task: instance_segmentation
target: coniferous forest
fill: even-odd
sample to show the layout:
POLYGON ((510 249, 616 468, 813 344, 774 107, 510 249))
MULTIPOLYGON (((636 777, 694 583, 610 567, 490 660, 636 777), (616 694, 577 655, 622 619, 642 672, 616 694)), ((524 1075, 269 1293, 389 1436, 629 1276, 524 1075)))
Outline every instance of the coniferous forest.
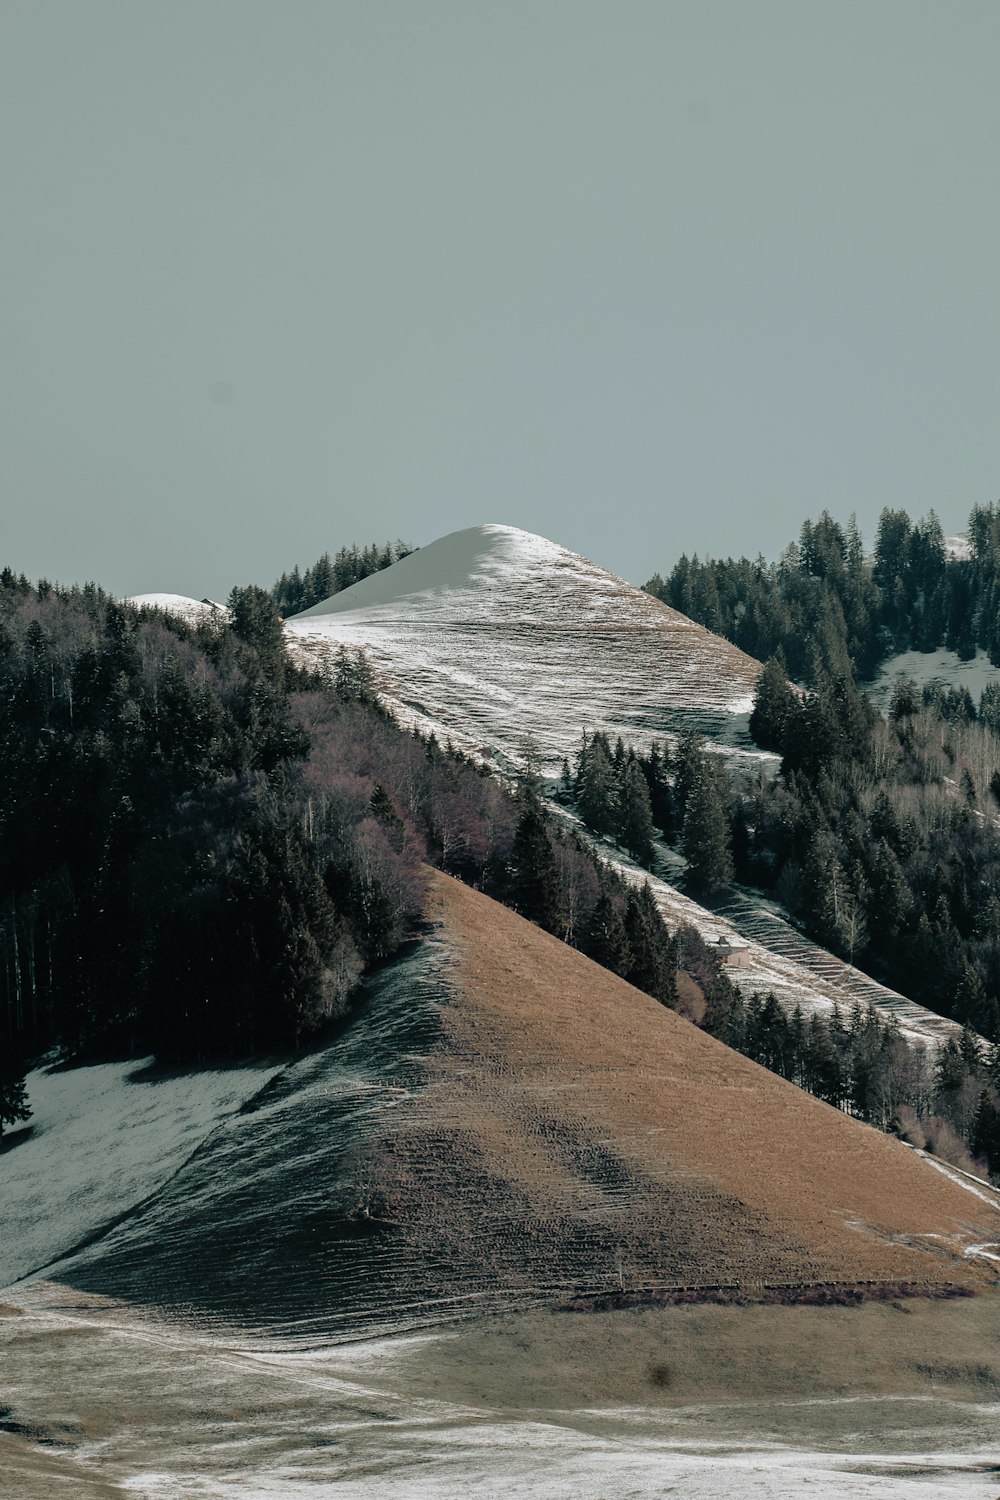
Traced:
POLYGON ((415 549, 398 539, 395 543, 369 544, 360 549, 355 545, 338 549, 334 556, 326 551, 310 566, 302 570, 297 564, 289 571, 284 572, 272 587, 271 594, 283 619, 305 610, 402 559, 415 549))
POLYGON ((344 653, 322 669, 290 661, 280 620, 407 554, 404 545, 341 550, 273 586, 234 588, 227 613, 199 623, 117 602, 95 586, 65 589, 0 573, 0 778, 0 1128, 24 1116, 23 1069, 38 1056, 147 1055, 194 1063, 298 1046, 349 1008, 361 976, 420 930, 430 864, 470 881, 778 1073, 883 1127, 913 1118, 915 1135, 1000 1168, 997 1056, 974 1037, 1000 1038, 1000 687, 971 696, 899 682, 886 718, 864 697, 863 682, 891 652, 948 645, 966 657, 982 646, 996 661, 1000 507, 973 512, 969 558, 948 558, 939 524, 885 511, 872 559, 856 530, 821 516, 776 563, 684 560, 647 588, 767 659, 750 723, 752 737, 777 759, 738 781, 692 730, 646 752, 585 733, 558 791, 592 833, 614 840, 639 864, 654 868, 658 836, 684 854, 690 891, 709 903, 733 881, 772 892, 817 941, 967 1028, 931 1070, 885 1021, 858 1014, 828 1021, 785 1015, 771 996, 741 996, 693 931, 669 935, 648 888, 627 883, 546 807, 538 781, 504 784, 449 747, 400 729, 380 703, 363 656, 344 653))
POLYGON ((5 1076, 0 1106, 9 1124, 17 1117, 19 1081, 27 1062, 53 1049, 73 1060, 120 1053, 199 1062, 297 1045, 347 1008, 364 969, 390 956, 420 928, 430 863, 472 882, 563 939, 601 959, 667 1003, 674 997, 675 950, 648 891, 632 889, 547 813, 533 781, 506 787, 446 745, 402 731, 380 705, 363 657, 346 653, 322 671, 291 664, 272 594, 254 586, 233 590, 226 616, 193 625, 174 615, 120 604, 97 588, 34 587, 7 571, 0 575, 0 777, 0 1020, 5 1076))
POLYGON ((852 673, 867 681, 886 657, 910 649, 929 652, 942 645, 968 660, 981 648, 1000 664, 1000 505, 975 506, 968 521, 968 557, 948 556, 942 529, 934 512, 914 523, 904 510, 885 509, 880 517, 873 556, 866 555, 863 539, 853 518, 844 528, 824 512, 817 521, 803 523, 798 541, 789 545, 775 564, 762 557, 718 560, 681 557, 666 579, 657 573, 644 586, 648 591, 764 662, 781 651, 792 680, 814 686, 820 673, 852 673))
POLYGON ((914 523, 901 511, 882 512, 873 559, 867 559, 855 525, 843 529, 827 515, 803 526, 799 541, 776 563, 679 561, 666 584, 656 578, 646 587, 766 660, 749 727, 757 744, 781 756, 779 776, 760 771, 750 783, 723 787, 729 825, 728 853, 738 880, 776 892, 811 937, 931 1008, 997 1040, 1000 1028, 1000 685, 988 685, 976 704, 966 689, 922 687, 904 677, 896 684, 887 718, 876 711, 862 690, 878 663, 895 652, 948 647, 967 659, 981 648, 1000 663, 1000 506, 975 507, 969 521, 969 557, 949 559, 936 517, 914 523))

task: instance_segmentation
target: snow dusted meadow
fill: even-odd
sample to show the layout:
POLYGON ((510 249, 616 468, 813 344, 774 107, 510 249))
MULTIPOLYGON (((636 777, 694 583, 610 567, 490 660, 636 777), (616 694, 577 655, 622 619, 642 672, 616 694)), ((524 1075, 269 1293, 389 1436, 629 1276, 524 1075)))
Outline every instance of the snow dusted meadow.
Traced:
POLYGON ((510 1409, 416 1393, 411 1365, 428 1368, 456 1337, 448 1332, 275 1354, 144 1320, 108 1316, 97 1304, 70 1317, 53 1308, 0 1317, 0 1355, 5 1399, 34 1423, 34 1444, 0 1432, 0 1463, 9 1492, 20 1500, 52 1500, 66 1493, 92 1500, 358 1500, 461 1500, 515 1495, 530 1500, 660 1500, 668 1494, 703 1500, 734 1496, 774 1500, 938 1500, 995 1500, 998 1488, 995 1434, 1000 1408, 990 1402, 862 1396, 718 1401, 668 1406, 619 1404, 525 1411, 513 1393, 510 1409))
POLYGON ((737 753, 759 755, 745 734, 759 663, 633 586, 553 542, 509 526, 484 525, 448 535, 287 622, 289 638, 302 649, 322 653, 343 645, 363 647, 405 720, 450 736, 503 765, 521 765, 526 753, 538 755, 543 773, 557 775, 563 756, 574 751, 583 728, 602 729, 641 744, 694 723, 737 753))
POLYGON ((49 1265, 82 1240, 134 1209, 169 1180, 216 1127, 262 1087, 273 1070, 260 1067, 170 1075, 143 1082, 143 1062, 101 1064, 87 1067, 36 1069, 26 1079, 32 1115, 26 1136, 0 1155, 0 1201, 3 1223, 17 1230, 0 1238, 0 1288, 49 1265))
POLYGON ((161 610, 181 616, 193 624, 210 619, 228 619, 229 613, 224 605, 210 600, 197 600, 186 596, 169 593, 147 593, 129 597, 126 601, 140 609, 146 607, 161 610))
POLYGON ((884 664, 875 680, 865 691, 882 712, 888 712, 895 683, 902 677, 913 679, 921 689, 927 686, 967 689, 977 706, 983 690, 987 685, 1000 681, 1000 668, 991 663, 986 652, 980 649, 973 658, 964 661, 956 653, 942 647, 932 652, 910 651, 898 654, 884 664))

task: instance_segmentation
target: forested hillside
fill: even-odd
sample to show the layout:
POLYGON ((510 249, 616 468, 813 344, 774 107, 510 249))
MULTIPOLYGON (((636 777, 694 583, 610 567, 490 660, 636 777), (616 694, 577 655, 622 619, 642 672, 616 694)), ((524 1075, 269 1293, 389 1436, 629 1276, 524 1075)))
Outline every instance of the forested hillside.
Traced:
MULTIPOLYGON (((731 878, 774 891, 814 939, 933 1009, 997 1039, 1000 1025, 1000 690, 988 685, 977 704, 965 689, 922 688, 906 678, 897 683, 886 720, 860 691, 862 681, 888 653, 946 645, 966 658, 982 647, 1000 662, 1000 506, 975 507, 969 522, 969 558, 948 558, 936 517, 914 523, 901 511, 883 511, 873 558, 867 560, 855 525, 843 529, 827 515, 803 526, 800 539, 777 563, 679 561, 666 584, 654 579, 648 586, 770 661, 759 681, 749 730, 758 744, 781 754, 781 776, 760 773, 750 782, 724 785, 704 795, 728 809, 729 834, 704 869, 692 863, 692 882, 706 890, 731 878), (794 690, 789 677, 809 690, 794 690)), ((671 834, 689 839, 685 808, 675 804, 671 834)))
POLYGON ((914 523, 904 510, 885 509, 880 517, 873 558, 866 557, 863 541, 853 517, 845 529, 824 512, 816 522, 805 521, 798 539, 775 562, 748 558, 717 560, 681 557, 665 579, 656 573, 644 586, 648 591, 763 661, 781 651, 793 680, 813 684, 820 669, 867 679, 887 656, 910 648, 926 652, 944 644, 967 660, 981 647, 1000 665, 1000 505, 975 506, 968 521, 969 557, 949 557, 935 512, 914 523))
POLYGON ((451 750, 401 730, 378 704, 363 657, 342 651, 331 673, 299 669, 289 661, 273 599, 258 587, 233 590, 228 618, 194 625, 168 613, 122 606, 97 588, 35 588, 8 571, 0 575, 0 1030, 7 1081, 25 1061, 54 1046, 78 1059, 112 1051, 192 1059, 232 1057, 297 1043, 344 1010, 364 968, 394 953, 421 921, 427 861, 471 881, 668 1002, 674 996, 674 949, 647 892, 632 891, 572 833, 555 827, 532 784, 508 788, 451 750))

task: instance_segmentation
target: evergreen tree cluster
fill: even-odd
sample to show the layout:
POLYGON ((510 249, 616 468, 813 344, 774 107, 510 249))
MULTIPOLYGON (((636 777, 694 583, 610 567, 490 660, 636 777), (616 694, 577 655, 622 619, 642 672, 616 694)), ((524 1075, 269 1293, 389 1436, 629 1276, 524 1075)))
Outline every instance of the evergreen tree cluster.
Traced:
POLYGON ((589 735, 584 731, 571 773, 568 761, 564 761, 560 785, 560 798, 576 807, 585 826, 598 835, 612 839, 622 847, 639 863, 648 868, 652 866, 654 825, 670 818, 668 767, 661 762, 659 747, 654 747, 650 756, 643 759, 631 748, 626 749, 620 735, 613 750, 606 734, 599 732, 589 735))
POLYGON ((34 588, 8 571, 0 577, 0 1126, 25 1118, 24 1068, 53 1047, 77 1060, 112 1053, 198 1061, 296 1045, 346 1008, 364 968, 395 953, 422 917, 428 862, 473 883, 669 1003, 674 995, 674 950, 648 890, 634 890, 543 809, 535 787, 509 788, 449 746, 405 732, 380 705, 364 655, 344 651, 325 674, 292 665, 270 593, 254 586, 232 590, 228 617, 195 624, 158 611, 121 605, 97 588, 34 588))
POLYGON ((408 556, 415 548, 397 539, 396 543, 369 544, 359 549, 357 545, 341 547, 333 557, 326 551, 310 566, 303 570, 296 564, 290 572, 285 571, 272 587, 271 594, 282 618, 287 618, 310 608, 346 588, 408 556))
POLYGON ((896 685, 888 719, 879 714, 848 677, 835 680, 821 671, 816 689, 800 694, 784 681, 779 662, 771 662, 761 675, 751 728, 759 742, 783 755, 778 778, 763 770, 732 795, 732 837, 738 879, 775 891, 814 939, 932 1009, 993 1038, 1000 1036, 1000 741, 995 725, 1000 694, 987 688, 978 710, 965 690, 923 689, 904 679, 896 685))
POLYGON ((654 840, 657 832, 670 841, 679 841, 688 863, 688 884, 693 892, 707 897, 725 887, 733 878, 730 820, 731 791, 721 758, 707 752, 696 730, 682 732, 673 753, 668 745, 654 742, 644 755, 618 737, 613 750, 604 732, 584 733, 572 769, 567 759, 563 764, 559 790, 559 799, 575 808, 586 828, 615 842, 640 864, 652 869, 655 855, 654 840))
POLYGON ((666 579, 657 573, 645 585, 646 590, 763 661, 781 653, 787 672, 795 681, 815 686, 821 673, 867 680, 887 656, 910 649, 929 651, 945 645, 967 660, 981 647, 1000 665, 1000 505, 976 506, 969 517, 969 557, 948 557, 940 523, 933 512, 914 523, 904 510, 883 509, 872 558, 867 557, 854 518, 844 529, 824 511, 817 521, 805 521, 798 542, 789 546, 776 563, 748 559, 704 560, 682 556, 666 579))
POLYGON ((814 1012, 807 1017, 798 1005, 788 1012, 772 993, 745 996, 695 929, 685 925, 676 934, 679 967, 695 978, 706 998, 704 1029, 744 1055, 820 1099, 885 1132, 893 1132, 963 1168, 986 1173, 1000 1182, 1000 1046, 983 1047, 969 1028, 946 1041, 936 1054, 905 1039, 893 1017, 884 1018, 871 1007, 856 1006, 846 1014, 835 1006, 829 1015, 814 1012))

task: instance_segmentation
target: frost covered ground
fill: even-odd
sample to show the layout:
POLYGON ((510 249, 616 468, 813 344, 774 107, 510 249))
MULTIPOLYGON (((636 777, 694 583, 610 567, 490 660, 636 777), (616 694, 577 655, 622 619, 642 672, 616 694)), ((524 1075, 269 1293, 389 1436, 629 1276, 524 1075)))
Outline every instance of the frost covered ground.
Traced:
POLYGON ((4 1389, 29 1431, 0 1433, 0 1458, 7 1492, 21 1500, 130 1496, 140 1500, 442 1500, 517 1495, 533 1500, 659 1500, 670 1494, 701 1500, 732 1496, 795 1500, 804 1494, 823 1500, 995 1500, 1000 1485, 995 1437, 1000 1409, 993 1401, 926 1397, 755 1398, 662 1406, 618 1403, 526 1410, 512 1393, 509 1407, 415 1394, 408 1369, 416 1358, 424 1371, 446 1350, 450 1335, 381 1341, 292 1355, 221 1344, 154 1324, 107 1323, 96 1306, 83 1318, 33 1310, 0 1318, 0 1358, 4 1389))
POLYGON ((7 1148, 0 1156, 0 1210, 5 1231, 0 1239, 0 1288, 51 1263, 80 1241, 127 1212, 163 1186, 219 1124, 261 1088, 274 1069, 248 1068, 160 1076, 148 1073, 148 1065, 135 1061, 64 1069, 38 1069, 29 1074, 30 1129, 4 1141, 7 1148))
POLYGON ((140 608, 145 606, 180 615, 193 623, 206 619, 228 617, 228 611, 223 605, 211 600, 198 600, 185 596, 169 593, 148 593, 129 597, 126 601, 140 608))
POLYGON ((404 718, 474 747, 500 764, 520 764, 529 745, 539 756, 543 770, 557 774, 563 755, 573 752, 583 728, 603 729, 640 745, 694 723, 735 753, 757 755, 745 734, 759 664, 726 642, 617 577, 544 538, 510 527, 490 525, 454 532, 295 618, 288 625, 290 640, 319 654, 343 645, 363 646, 404 718))
POLYGON ((977 706, 983 689, 989 684, 1000 681, 1000 668, 993 665, 984 651, 980 650, 970 660, 962 660, 955 652, 941 648, 929 653, 910 651, 894 656, 882 666, 876 679, 866 690, 874 703, 885 713, 888 709, 895 684, 900 677, 911 677, 921 687, 934 685, 967 689, 977 706))

